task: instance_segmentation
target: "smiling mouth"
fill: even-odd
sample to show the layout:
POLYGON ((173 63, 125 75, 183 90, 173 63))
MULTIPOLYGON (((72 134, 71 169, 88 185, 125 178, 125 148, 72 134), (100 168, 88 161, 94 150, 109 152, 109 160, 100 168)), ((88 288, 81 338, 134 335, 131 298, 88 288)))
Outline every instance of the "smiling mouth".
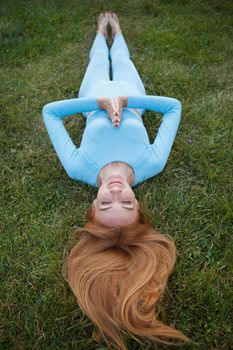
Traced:
POLYGON ((115 179, 111 180, 108 184, 108 185, 117 184, 122 184, 122 182, 118 179, 115 179))

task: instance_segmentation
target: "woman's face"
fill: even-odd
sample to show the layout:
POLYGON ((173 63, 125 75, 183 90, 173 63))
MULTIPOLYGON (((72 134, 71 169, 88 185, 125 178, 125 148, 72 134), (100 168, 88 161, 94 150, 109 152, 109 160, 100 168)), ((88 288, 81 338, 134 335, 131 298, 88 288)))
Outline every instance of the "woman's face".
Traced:
POLYGON ((128 183, 118 179, 119 180, 113 180, 108 183, 105 183, 101 185, 98 191, 96 199, 93 202, 94 216, 103 226, 107 227, 126 226, 132 224, 137 219, 139 206, 133 191, 128 183))

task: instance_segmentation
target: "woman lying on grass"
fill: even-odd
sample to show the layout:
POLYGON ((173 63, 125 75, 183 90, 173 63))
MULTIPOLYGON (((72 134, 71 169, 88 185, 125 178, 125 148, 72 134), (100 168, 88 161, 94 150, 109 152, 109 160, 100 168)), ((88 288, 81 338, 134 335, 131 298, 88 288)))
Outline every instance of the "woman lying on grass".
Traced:
POLYGON ((181 115, 181 104, 177 99, 157 96, 147 96, 142 82, 129 54, 116 14, 108 12, 99 15, 97 34, 90 52, 90 61, 77 98, 50 103, 43 107, 43 116, 50 138, 60 160, 68 174, 73 180, 79 180, 98 188, 97 196, 86 214, 86 225, 78 231, 78 241, 69 256, 67 270, 68 282, 77 299, 79 306, 95 325, 94 339, 99 341, 102 337, 108 344, 113 344, 120 349, 126 349, 123 334, 129 334, 139 342, 138 336, 153 340, 166 341, 173 339, 185 341, 189 339, 179 331, 160 322, 156 317, 157 304, 164 293, 169 275, 173 268, 176 257, 176 250, 172 238, 162 235, 154 229, 143 215, 132 188, 162 171, 167 161, 175 138, 181 115), (79 149, 74 145, 63 124, 61 118, 82 112, 86 119, 86 127, 79 149), (150 110, 164 114, 155 141, 151 145, 142 120, 143 110, 150 110), (113 43, 109 52, 106 42, 108 24, 111 28, 113 43), (112 66, 112 81, 109 76, 110 58, 112 66))

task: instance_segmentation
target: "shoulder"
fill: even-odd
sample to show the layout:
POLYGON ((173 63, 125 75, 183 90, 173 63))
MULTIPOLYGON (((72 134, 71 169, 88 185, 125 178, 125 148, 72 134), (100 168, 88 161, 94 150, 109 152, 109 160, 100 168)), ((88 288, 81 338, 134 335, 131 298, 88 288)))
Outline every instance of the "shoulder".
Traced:
POLYGON ((79 150, 79 156, 76 162, 72 164, 67 172, 70 177, 74 180, 81 181, 94 187, 98 187, 96 183, 96 179, 99 171, 100 170, 98 166, 87 157, 84 152, 80 149, 79 150))
POLYGON ((164 165, 161 161, 157 154, 154 151, 152 145, 148 145, 143 155, 137 162, 134 167, 135 171, 135 185, 144 181, 160 173, 164 169, 164 165))

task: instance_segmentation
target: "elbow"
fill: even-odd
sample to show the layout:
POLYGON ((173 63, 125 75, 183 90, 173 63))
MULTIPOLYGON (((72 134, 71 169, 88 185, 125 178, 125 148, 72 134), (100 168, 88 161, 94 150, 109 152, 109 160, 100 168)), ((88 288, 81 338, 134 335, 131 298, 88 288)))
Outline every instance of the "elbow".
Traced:
POLYGON ((177 107, 178 121, 178 125, 180 123, 182 110, 182 105, 180 101, 178 99, 176 103, 177 105, 176 109, 177 107))
POLYGON ((181 118, 182 106, 181 102, 177 99, 174 99, 173 97, 172 102, 169 109, 170 109, 170 113, 172 113, 176 120, 177 124, 178 127, 181 118))
POLYGON ((173 109, 174 107, 179 113, 180 115, 182 110, 182 105, 180 101, 178 99, 174 99, 173 109))
POLYGON ((46 120, 46 119, 50 113, 50 110, 49 105, 51 104, 48 104, 44 105, 44 106, 42 110, 42 115, 44 120, 46 120))
POLYGON ((166 163, 166 161, 162 161, 162 159, 157 165, 156 169, 157 167, 156 175, 160 173, 164 170, 166 163))
POLYGON ((44 119, 44 120, 49 117, 49 118, 51 117, 55 117, 57 119, 58 115, 57 117, 56 109, 54 107, 54 103, 52 102, 53 103, 49 103, 45 105, 44 106, 42 110, 42 115, 44 119))
POLYGON ((50 108, 49 109, 50 103, 49 103, 45 105, 44 105, 42 110, 42 114, 43 116, 47 114, 49 112, 50 108))
POLYGON ((168 102, 167 107, 165 111, 164 110, 165 115, 166 113, 170 114, 168 113, 173 113, 177 116, 176 117, 180 118, 182 109, 182 105, 180 101, 178 99, 174 98, 169 98, 169 104, 168 102))
POLYGON ((66 166, 65 169, 68 176, 73 180, 77 180, 77 171, 76 171, 77 169, 72 166, 66 166))

